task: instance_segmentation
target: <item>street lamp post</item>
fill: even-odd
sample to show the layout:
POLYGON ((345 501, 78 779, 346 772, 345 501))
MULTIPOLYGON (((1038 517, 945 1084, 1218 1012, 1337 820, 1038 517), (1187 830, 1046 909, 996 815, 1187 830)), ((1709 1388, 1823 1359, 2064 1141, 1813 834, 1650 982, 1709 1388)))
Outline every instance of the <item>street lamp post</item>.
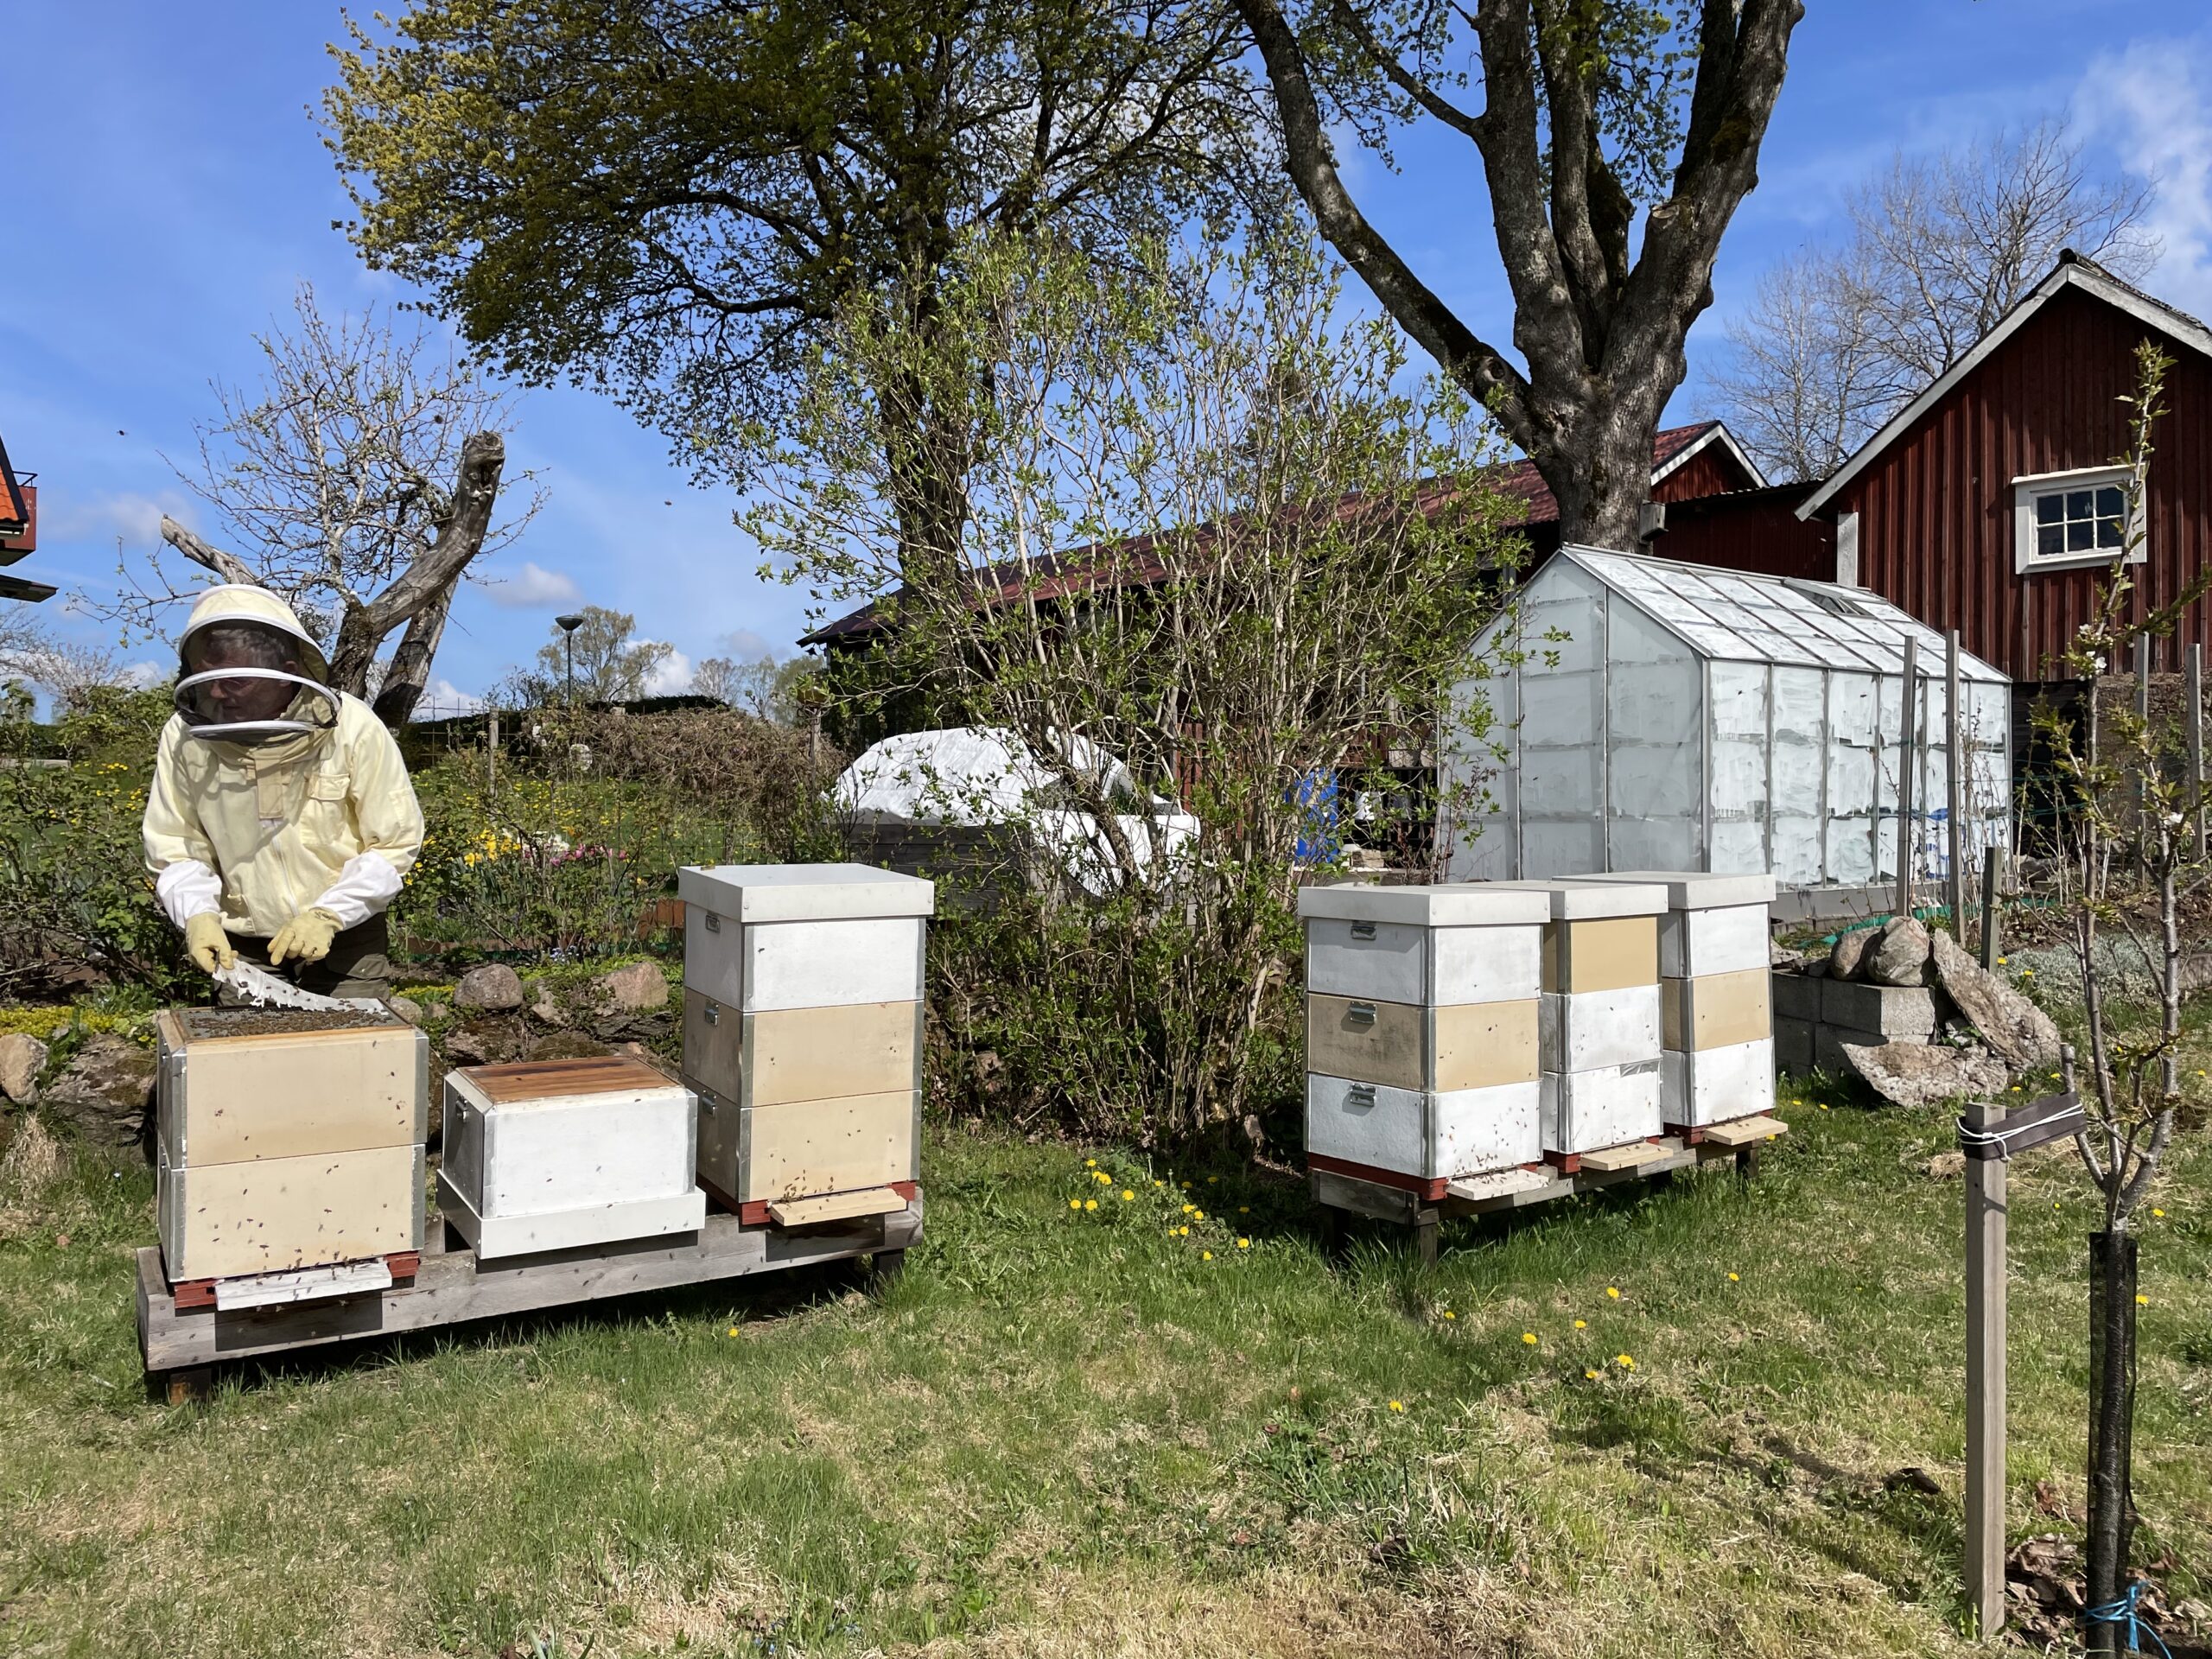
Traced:
POLYGON ((567 678, 566 700, 569 709, 572 714, 574 706, 574 632, 586 620, 582 614, 571 613, 556 616, 556 623, 564 632, 567 662, 567 678))

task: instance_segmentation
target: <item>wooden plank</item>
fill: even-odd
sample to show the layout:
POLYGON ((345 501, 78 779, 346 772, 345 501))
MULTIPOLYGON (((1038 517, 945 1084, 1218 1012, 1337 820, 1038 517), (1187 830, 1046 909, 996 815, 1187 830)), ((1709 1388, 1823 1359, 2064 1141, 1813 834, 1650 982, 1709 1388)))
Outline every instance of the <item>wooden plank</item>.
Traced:
POLYGON ((890 1213, 904 1208, 906 1200, 888 1186, 772 1202, 767 1211, 772 1221, 781 1227, 801 1227, 890 1213))
POLYGON ((164 1071, 157 1105, 158 1133, 172 1166, 199 1166, 390 1147, 421 1141, 426 1122, 424 1035, 404 1024, 178 1040, 188 1027, 174 1015, 162 1027, 164 1071))
POLYGON ((139 1250, 141 1351, 149 1375, 289 1351, 373 1336, 396 1334, 823 1263, 909 1246, 921 1236, 923 1205, 919 1194, 899 1213, 855 1221, 833 1231, 793 1235, 741 1227, 736 1216, 710 1213, 696 1239, 670 1245, 656 1241, 586 1249, 484 1264, 467 1252, 425 1253, 415 1281, 372 1295, 226 1314, 214 1311, 177 1313, 161 1278, 158 1250, 139 1250))
MULTIPOLYGON (((2005 1417, 2007 1289, 2007 1160, 1968 1158, 1966 1166, 1966 1395, 1965 1590, 1984 1637, 2001 1628, 2006 1615, 2004 1556, 2006 1544, 2005 1417)), ((1986 1134, 2003 1127, 2007 1115, 2002 1106, 1969 1101, 1961 1120, 1967 1129, 1986 1134)))
POLYGON ((1452 1180, 1447 1186, 1447 1197, 1462 1204, 1480 1204, 1488 1200, 1554 1185, 1554 1178, 1539 1169, 1516 1168, 1452 1180))
POLYGON ((1636 1141, 1619 1146, 1584 1152, 1581 1156, 1582 1168, 1601 1173, 1632 1169, 1655 1161, 1665 1155, 1659 1147, 1648 1141, 1636 1141))
POLYGON ((162 1160, 157 1179, 157 1221, 169 1268, 179 1280, 232 1277, 341 1262, 419 1248, 422 1232, 423 1150, 418 1144, 327 1154, 176 1168, 162 1160))
POLYGON ((737 1168, 733 1150, 729 1167, 709 1172, 741 1201, 765 1201, 883 1186, 917 1177, 915 1096, 909 1090, 836 1101, 798 1103, 747 1109, 743 1116, 750 1157, 743 1169, 737 1168))
POLYGON ((1715 1146, 1731 1149, 1773 1139, 1788 1132, 1789 1125, 1781 1120, 1763 1116, 1703 1125, 1705 1139, 1715 1146))
POLYGON ((485 1065, 462 1069, 458 1075, 470 1080, 487 1101, 494 1103, 612 1092, 626 1090, 652 1090, 668 1088, 672 1080, 655 1068, 628 1056, 605 1056, 485 1065))
POLYGON ((1317 1204, 1380 1220, 1411 1223, 1422 1207, 1421 1200, 1413 1192, 1367 1181, 1352 1176, 1319 1168, 1309 1168, 1309 1188, 1317 1204))

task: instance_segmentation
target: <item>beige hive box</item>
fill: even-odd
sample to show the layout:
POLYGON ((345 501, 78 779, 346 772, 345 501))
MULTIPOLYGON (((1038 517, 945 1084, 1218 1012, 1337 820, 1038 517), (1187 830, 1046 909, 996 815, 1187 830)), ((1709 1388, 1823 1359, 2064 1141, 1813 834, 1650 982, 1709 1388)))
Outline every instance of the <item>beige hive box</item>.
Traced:
POLYGON ((922 995, 926 924, 935 907, 933 882, 862 865, 691 867, 679 873, 679 893, 687 906, 683 1076, 698 1096, 697 1173, 715 1195, 749 1214, 765 1205, 829 1194, 882 1190, 918 1180, 922 995))
POLYGON ((1548 894, 1551 917, 1543 931, 1540 1043, 1542 1060, 1541 1119, 1545 1154, 1560 1161, 1661 1134, 1662 1012, 1659 926, 1667 896, 1658 885, 1563 878, 1489 884, 1548 894))
POLYGON ((690 1091, 638 1059, 612 1056, 476 1067, 451 1072, 446 1077, 445 1153, 438 1179, 440 1210, 484 1260, 699 1230, 704 1222, 705 1195, 695 1184, 695 1106, 690 1091))
POLYGON ((1624 871, 1588 880, 1659 885, 1666 890, 1669 908, 1660 930, 1662 1014, 1662 1111, 1669 1129, 1691 1132, 1720 1122, 1769 1113, 1776 1102, 1771 1013, 1770 908, 1777 887, 1772 875, 1624 871))
POLYGON ((423 1219, 428 1047, 424 1033, 388 1015, 365 1013, 337 1020, 292 1014, 182 1008, 157 1015, 157 1230, 170 1282, 228 1278, 335 1264, 420 1249, 423 1219))
POLYGON ((1538 1034, 1541 933, 1550 909, 1545 894, 1482 886, 1389 887, 1348 884, 1301 889, 1298 906, 1306 930, 1307 1151, 1314 1167, 1427 1186, 1535 1161, 1540 1157, 1538 1034))

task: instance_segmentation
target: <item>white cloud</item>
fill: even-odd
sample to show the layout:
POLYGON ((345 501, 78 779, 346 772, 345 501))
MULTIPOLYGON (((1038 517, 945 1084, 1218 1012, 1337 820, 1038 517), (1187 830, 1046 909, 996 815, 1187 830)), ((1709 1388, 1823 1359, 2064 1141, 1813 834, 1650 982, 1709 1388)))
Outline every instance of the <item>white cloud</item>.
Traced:
POLYGON ((102 497, 73 499, 56 490, 48 498, 55 504, 42 515, 41 536, 49 536, 57 543, 99 542, 111 544, 119 535, 129 548, 142 550, 158 545, 160 520, 165 513, 189 525, 194 522, 190 502, 180 493, 168 491, 151 496, 130 491, 102 497))
POLYGON ((119 672, 122 683, 134 690, 145 690, 162 683, 177 671, 175 662, 142 661, 129 664, 119 672))
POLYGON ((2212 309, 2212 120, 2204 109, 2212 93, 2212 59, 2202 50, 2177 41, 2137 41, 2120 52, 2103 54, 2093 60, 2075 95, 2075 110, 2085 133, 2110 145, 2126 171, 2152 183, 2152 200, 2142 227, 2163 244, 2149 285, 2160 297, 2201 315, 2212 309))
POLYGON ((740 664, 777 660, 779 655, 777 646, 766 636, 751 628, 739 628, 721 636, 718 642, 721 648, 721 652, 740 664))
POLYGON ((482 698, 460 690, 448 679, 440 677, 432 680, 425 689, 414 710, 413 719, 426 720, 479 712, 485 707, 482 698))
POLYGON ((475 578, 494 604, 505 608, 551 608, 578 602, 582 595, 575 582, 566 574, 547 570, 531 562, 524 562, 515 573, 503 575, 485 572, 475 578))
POLYGON ((653 696, 677 695, 688 690, 695 671, 691 659, 684 652, 671 648, 660 664, 643 682, 644 695, 653 696))

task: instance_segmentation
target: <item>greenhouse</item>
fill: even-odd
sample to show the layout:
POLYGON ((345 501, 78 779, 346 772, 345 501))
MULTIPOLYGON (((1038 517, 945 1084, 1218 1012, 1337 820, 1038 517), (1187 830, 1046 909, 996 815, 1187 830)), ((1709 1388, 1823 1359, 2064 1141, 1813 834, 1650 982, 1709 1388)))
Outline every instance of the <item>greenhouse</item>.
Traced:
MULTIPOLYGON (((1894 880, 1897 868, 1900 781, 1910 767, 1916 880, 1948 872, 1946 656, 1942 637, 1866 590, 1568 546, 1549 559, 1478 647, 1489 674, 1461 686, 1444 747, 1442 821, 1455 881, 1647 869, 1771 874, 1789 887, 1853 889, 1894 880), (1914 729, 1906 743, 1904 678, 1907 641, 1917 641, 1914 729)), ((2011 684, 2003 674, 1979 658, 1961 654, 1960 721, 1967 857, 2009 842, 2011 684)))

